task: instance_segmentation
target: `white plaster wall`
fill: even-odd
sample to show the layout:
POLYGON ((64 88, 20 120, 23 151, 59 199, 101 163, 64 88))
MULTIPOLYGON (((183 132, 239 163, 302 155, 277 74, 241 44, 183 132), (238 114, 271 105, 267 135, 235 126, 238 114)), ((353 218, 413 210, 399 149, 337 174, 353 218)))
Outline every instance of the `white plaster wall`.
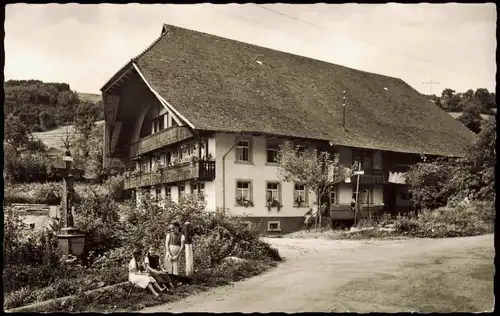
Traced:
MULTIPOLYGON (((302 216, 309 210, 308 206, 298 208, 293 206, 294 202, 293 196, 294 184, 292 183, 281 182, 282 207, 279 212, 275 207, 269 211, 266 206, 266 181, 279 181, 277 174, 278 167, 266 164, 266 139, 263 137, 252 137, 253 146, 252 147, 252 164, 238 163, 235 162, 235 148, 226 156, 225 163, 225 207, 229 209, 232 213, 240 215, 247 214, 252 216, 265 217, 293 217, 302 216), (236 192, 236 180, 252 180, 252 194, 254 207, 245 207, 237 206, 235 198, 236 192)), ((215 137, 216 149, 216 170, 217 170, 215 182, 216 202, 217 207, 223 207, 223 157, 234 144, 238 136, 235 134, 217 133, 215 137)), ((315 200, 315 196, 310 191, 309 198, 309 206, 315 200)))
POLYGON ((217 207, 216 200, 216 188, 215 183, 216 182, 213 181, 209 182, 204 182, 205 188, 205 193, 204 191, 205 196, 206 206, 207 210, 211 211, 215 211, 217 207))

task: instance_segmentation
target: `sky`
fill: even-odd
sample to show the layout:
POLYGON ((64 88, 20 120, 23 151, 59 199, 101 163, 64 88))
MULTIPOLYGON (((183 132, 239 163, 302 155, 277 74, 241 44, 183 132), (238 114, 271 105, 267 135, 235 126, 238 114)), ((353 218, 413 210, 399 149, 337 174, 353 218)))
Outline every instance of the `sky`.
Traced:
POLYGON ((48 82, 68 82, 72 90, 88 93, 100 93, 99 89, 123 66, 158 38, 165 23, 313 58, 365 71, 401 78, 420 92, 440 94, 443 89, 450 88, 460 93, 470 89, 485 88, 495 92, 496 80, 496 4, 330 4, 236 4, 218 5, 208 4, 186 5, 162 4, 153 5, 139 4, 94 4, 90 5, 72 4, 8 4, 6 8, 5 31, 5 65, 4 74, 6 79, 36 79, 48 82), (431 85, 423 82, 438 82, 431 85))

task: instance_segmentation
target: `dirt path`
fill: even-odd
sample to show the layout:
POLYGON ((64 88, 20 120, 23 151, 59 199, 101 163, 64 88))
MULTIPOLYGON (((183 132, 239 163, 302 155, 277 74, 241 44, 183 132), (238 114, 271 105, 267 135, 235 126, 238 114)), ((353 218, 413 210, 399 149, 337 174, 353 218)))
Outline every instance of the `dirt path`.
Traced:
POLYGON ((232 285, 221 287, 189 297, 183 300, 142 310, 141 312, 326 312, 369 312, 373 311, 384 312, 418 311, 423 312, 476 311, 491 311, 493 307, 493 286, 494 256, 493 235, 473 237, 431 240, 431 239, 355 241, 342 241, 299 239, 269 239, 268 241, 277 247, 286 260, 276 268, 262 275, 232 285))

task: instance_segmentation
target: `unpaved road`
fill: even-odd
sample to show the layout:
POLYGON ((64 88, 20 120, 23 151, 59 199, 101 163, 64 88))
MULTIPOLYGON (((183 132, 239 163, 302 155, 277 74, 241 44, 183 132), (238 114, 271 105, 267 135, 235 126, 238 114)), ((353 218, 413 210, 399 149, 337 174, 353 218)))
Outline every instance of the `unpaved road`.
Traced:
POLYGON ((277 248, 286 260, 267 273, 230 285, 221 287, 164 305, 147 308, 140 312, 341 312, 402 312, 406 311, 433 312, 463 311, 468 312, 493 311, 493 297, 494 252, 493 235, 447 239, 375 240, 360 241, 307 239, 267 239, 277 248))

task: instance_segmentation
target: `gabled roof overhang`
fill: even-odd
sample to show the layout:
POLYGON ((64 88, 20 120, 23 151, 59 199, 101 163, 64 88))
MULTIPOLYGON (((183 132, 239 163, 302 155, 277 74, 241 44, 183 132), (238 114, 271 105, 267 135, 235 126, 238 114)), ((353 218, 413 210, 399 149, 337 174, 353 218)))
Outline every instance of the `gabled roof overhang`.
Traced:
POLYGON ((109 79, 106 83, 100 90, 104 93, 113 88, 117 87, 122 83, 123 83, 128 76, 135 71, 135 69, 133 65, 133 60, 131 60, 109 79))

